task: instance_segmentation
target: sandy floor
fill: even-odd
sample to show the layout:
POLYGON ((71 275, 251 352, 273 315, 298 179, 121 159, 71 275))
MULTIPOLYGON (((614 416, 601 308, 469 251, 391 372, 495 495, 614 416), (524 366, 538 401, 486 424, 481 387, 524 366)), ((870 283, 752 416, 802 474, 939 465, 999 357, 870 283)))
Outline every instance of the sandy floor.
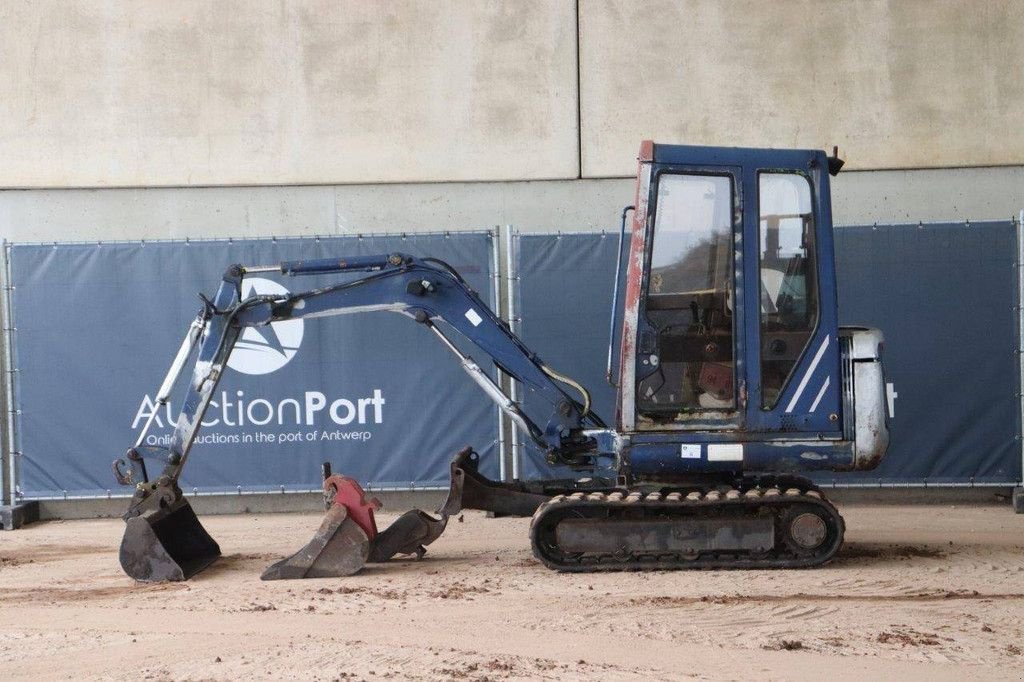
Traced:
POLYGON ((526 519, 492 519, 470 512, 435 543, 423 561, 396 561, 349 578, 263 583, 257 579, 264 565, 304 544, 318 524, 316 515, 206 517, 203 521, 226 555, 216 565, 188 583, 137 586, 120 572, 115 555, 123 524, 118 520, 48 522, 0 535, 0 669, 2 678, 235 679, 243 677, 305 679, 761 679, 909 679, 1020 678, 1024 664, 1024 519, 1007 508, 951 507, 846 507, 848 543, 838 559, 825 569, 806 571, 562 575, 545 570, 529 553, 526 519))

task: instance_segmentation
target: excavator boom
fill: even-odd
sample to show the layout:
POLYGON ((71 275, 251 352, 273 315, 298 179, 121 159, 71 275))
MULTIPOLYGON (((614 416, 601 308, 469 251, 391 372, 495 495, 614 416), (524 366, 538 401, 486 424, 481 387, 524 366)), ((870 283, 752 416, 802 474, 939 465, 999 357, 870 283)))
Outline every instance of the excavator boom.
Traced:
MULTIPOLYGON (((168 447, 144 446, 149 423, 125 457, 114 463, 115 475, 122 484, 135 486, 135 493, 124 517, 128 525, 121 550, 122 567, 139 580, 187 579, 219 556, 219 548, 199 523, 178 484, 205 413, 243 329, 287 320, 376 311, 397 312, 424 326, 453 354, 471 379, 553 460, 578 465, 597 455, 598 442, 584 427, 601 430, 605 425, 590 410, 590 396, 583 387, 551 370, 506 327, 453 268, 438 260, 395 253, 377 256, 284 262, 274 266, 230 266, 212 300, 203 297, 204 305, 189 329, 156 398, 164 405, 193 351, 197 357, 168 447), (361 277, 301 293, 241 297, 241 282, 247 274, 272 271, 288 276, 364 273, 361 277), (472 358, 460 350, 451 336, 452 331, 486 352, 499 368, 549 405, 549 413, 542 423, 530 418, 472 358), (162 473, 150 480, 146 459, 162 464, 162 473), (579 401, 562 386, 577 392, 579 401)), ((426 518, 418 516, 401 521, 410 537, 439 535, 426 518)), ((321 528, 321 554, 344 525, 343 515, 321 528)), ((379 540, 397 548, 417 547, 392 533, 379 540)), ((349 523, 343 530, 352 546, 363 544, 349 523)))

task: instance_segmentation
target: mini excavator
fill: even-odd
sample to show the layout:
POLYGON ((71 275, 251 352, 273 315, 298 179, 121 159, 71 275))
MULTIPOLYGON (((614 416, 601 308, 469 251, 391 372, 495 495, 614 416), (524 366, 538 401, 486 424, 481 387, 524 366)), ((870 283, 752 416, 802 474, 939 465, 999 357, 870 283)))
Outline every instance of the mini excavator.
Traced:
POLYGON ((557 465, 565 465, 573 475, 560 480, 498 482, 480 475, 478 454, 466 447, 452 459, 450 491, 437 516, 413 509, 379 533, 372 513, 379 507, 351 478, 323 471, 328 514, 312 540, 295 554, 266 569, 263 579, 345 576, 400 553, 421 555, 453 515, 465 508, 532 517, 530 535, 534 556, 551 569, 573 572, 652 569, 817 567, 831 560, 843 542, 844 519, 806 475, 810 472, 872 469, 882 459, 889 440, 879 330, 838 326, 829 178, 843 166, 836 152, 644 144, 640 148, 635 206, 623 210, 611 338, 608 377, 618 389, 614 429, 593 413, 587 389, 548 366, 517 337, 451 266, 439 260, 399 253, 286 262, 262 266, 232 265, 192 323, 157 396, 165 405, 184 367, 194 355, 194 367, 168 447, 144 446, 147 428, 113 469, 119 482, 134 487, 119 556, 123 569, 138 581, 186 580, 216 560, 221 550, 200 523, 177 483, 234 344, 246 328, 288 320, 379 310, 398 313, 430 330, 480 388, 557 465), (242 279, 254 273, 294 276, 346 273, 344 281, 299 293, 242 296, 242 279), (452 340, 458 335, 484 352, 546 412, 530 414, 452 340), (164 468, 150 479, 145 461, 154 459, 164 468), (585 475, 601 469, 615 476, 585 475))

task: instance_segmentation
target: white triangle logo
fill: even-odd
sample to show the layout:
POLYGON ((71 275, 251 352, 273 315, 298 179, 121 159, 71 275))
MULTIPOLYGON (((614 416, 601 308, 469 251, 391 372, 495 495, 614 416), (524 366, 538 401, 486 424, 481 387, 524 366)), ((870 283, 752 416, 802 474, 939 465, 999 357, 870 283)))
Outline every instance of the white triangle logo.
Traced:
MULTIPOLYGON (((283 367, 295 356, 302 342, 304 331, 304 322, 300 319, 272 323, 266 326, 245 328, 236 343, 227 363, 229 367, 244 374, 255 375, 269 374, 283 367)), ((248 278, 243 280, 242 301, 253 295, 289 295, 288 290, 276 281, 260 278, 248 278)))

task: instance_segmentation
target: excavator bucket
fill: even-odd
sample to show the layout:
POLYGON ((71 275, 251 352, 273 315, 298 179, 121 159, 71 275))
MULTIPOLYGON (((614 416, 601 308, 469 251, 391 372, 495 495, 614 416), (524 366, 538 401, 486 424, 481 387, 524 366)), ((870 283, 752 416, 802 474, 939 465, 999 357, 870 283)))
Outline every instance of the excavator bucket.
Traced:
POLYGON ((220 556, 220 548, 200 523, 188 502, 183 497, 170 506, 148 515, 138 516, 128 519, 119 554, 120 563, 124 571, 131 577, 141 582, 178 581, 186 580, 201 571, 220 556))
POLYGON ((349 515, 345 505, 333 504, 328 510, 321 525, 310 542, 293 555, 269 566, 261 576, 262 580, 338 577, 351 575, 362 569, 368 558, 370 550, 369 538, 360 526, 349 515))
POLYGON ((325 463, 324 493, 327 509, 324 519, 312 540, 296 553, 268 567, 261 576, 262 580, 338 577, 351 575, 362 569, 370 557, 371 544, 377 533, 373 512, 381 506, 376 498, 367 499, 363 490, 355 480, 348 477, 330 474, 330 465, 325 463))
POLYGON ((262 580, 338 577, 351 575, 362 569, 365 564, 386 562, 396 554, 414 554, 420 559, 426 553, 425 546, 438 538, 446 526, 447 516, 437 519, 419 510, 411 510, 402 515, 388 528, 378 533, 374 513, 382 507, 377 498, 367 498, 361 486, 352 478, 330 474, 330 465, 324 464, 324 492, 327 509, 324 520, 311 541, 296 553, 268 567, 261 576, 262 580))

